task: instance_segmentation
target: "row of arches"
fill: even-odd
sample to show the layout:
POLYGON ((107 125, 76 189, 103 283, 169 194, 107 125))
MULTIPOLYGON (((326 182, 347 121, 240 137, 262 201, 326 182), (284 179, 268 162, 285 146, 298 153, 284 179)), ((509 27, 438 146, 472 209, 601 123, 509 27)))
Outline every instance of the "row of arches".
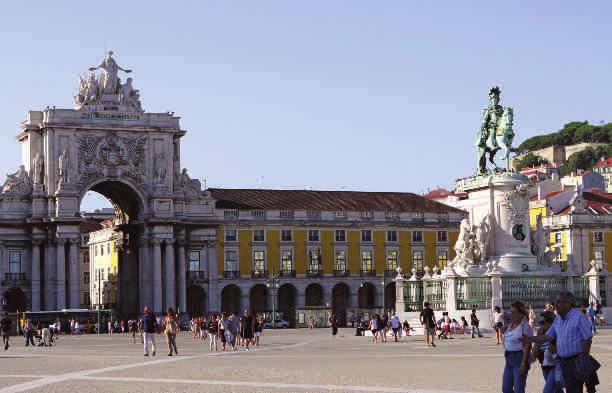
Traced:
MULTIPOLYGON (((317 283, 313 283, 307 286, 304 293, 304 306, 309 307, 331 307, 333 313, 342 321, 346 321, 346 313, 348 308, 373 309, 382 306, 376 302, 376 289, 373 283, 365 282, 359 287, 357 295, 357 304, 351 304, 350 298, 351 294, 350 287, 345 283, 338 283, 331 290, 331 304, 325 302, 323 286, 317 283)), ((277 310, 289 319, 294 320, 297 290, 294 285, 287 283, 279 287, 277 294, 277 310)), ((256 284, 249 290, 249 308, 255 313, 270 311, 272 307, 269 303, 269 288, 262 284, 256 284)), ((237 285, 231 284, 223 288, 221 295, 221 311, 235 313, 241 313, 241 303, 242 291, 237 285)), ((395 307, 395 283, 390 283, 385 288, 385 301, 387 310, 395 307)))

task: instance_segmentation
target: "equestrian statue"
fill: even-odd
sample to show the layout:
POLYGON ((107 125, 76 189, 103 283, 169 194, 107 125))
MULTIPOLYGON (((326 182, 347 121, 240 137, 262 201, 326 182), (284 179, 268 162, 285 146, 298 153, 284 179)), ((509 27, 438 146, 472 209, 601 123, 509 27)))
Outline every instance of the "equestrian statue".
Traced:
POLYGON ((495 164, 494 157, 499 150, 503 151, 502 160, 506 161, 506 171, 510 171, 510 160, 509 156, 514 135, 513 128, 513 109, 510 107, 503 107, 499 105, 501 92, 500 88, 496 86, 489 90, 489 104, 483 111, 481 126, 477 136, 476 144, 478 152, 478 162, 479 174, 483 174, 487 173, 487 153, 489 162, 493 165, 492 172, 503 171, 495 164))

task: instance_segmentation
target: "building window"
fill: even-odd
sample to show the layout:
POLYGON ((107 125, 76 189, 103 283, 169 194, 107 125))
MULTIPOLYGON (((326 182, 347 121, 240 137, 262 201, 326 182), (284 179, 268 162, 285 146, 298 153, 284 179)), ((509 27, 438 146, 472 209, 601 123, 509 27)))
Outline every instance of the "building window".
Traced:
POLYGON ((90 272, 83 272, 83 283, 86 284, 90 283, 90 272))
POLYGON ((90 293, 88 292, 84 292, 83 295, 83 304, 85 305, 89 305, 91 304, 90 293))
POLYGON ((83 264, 89 264, 89 255, 88 253, 84 253, 83 256, 83 264))
POLYGON ((238 270, 238 265, 237 252, 234 250, 226 250, 225 252, 224 271, 233 272, 239 271, 238 270))
POLYGON ((292 254, 292 250, 282 250, 281 253, 281 272, 290 272, 294 271, 292 254))
POLYGON ((602 243, 603 241, 603 232, 599 231, 595 231, 597 232, 593 232, 593 241, 597 243, 602 243))
POLYGON ((334 269, 335 271, 342 272, 346 271, 346 262, 345 251, 341 250, 336 250, 335 255, 334 265, 334 269))
POLYGON ((265 240, 265 231, 262 229, 257 229, 253 231, 253 241, 256 242, 264 242, 265 240))
POLYGON ((603 250, 594 250, 593 253, 595 262, 598 262, 601 266, 603 263, 604 255, 603 250))
POLYGON ((196 250, 192 250, 190 251, 189 252, 189 271, 199 271, 200 269, 200 252, 196 250))
POLYGON ((310 249, 309 252, 308 267, 308 271, 313 272, 318 272, 320 269, 320 260, 321 254, 319 249, 310 249))
POLYGON ((293 219, 294 215, 294 211, 292 210, 281 210, 280 213, 280 218, 283 219, 293 219))
POLYGON ((107 254, 109 255, 111 254, 110 247, 110 242, 106 244, 107 248, 106 246, 107 250, 107 254))
POLYGON ((554 232, 554 236, 555 242, 556 244, 561 245, 562 241, 562 234, 560 232, 556 232, 555 234, 554 232))
POLYGON ((372 240, 372 234, 371 230, 362 230, 361 233, 361 242, 371 242, 372 240))
POLYGON ((386 270, 389 271, 394 271, 397 269, 398 265, 398 251, 396 250, 389 250, 387 251, 386 270))
POLYGON ((370 272, 374 270, 372 263, 372 252, 368 250, 366 250, 361 252, 361 271, 364 272, 370 272))
POLYGON ((346 216, 346 215, 345 211, 336 211, 335 213, 335 217, 338 218, 345 218, 346 216))
POLYGON ((226 242, 232 242, 237 241, 237 231, 234 229, 224 230, 224 237, 226 242))
POLYGON ((98 251, 97 246, 94 245, 93 248, 94 252, 94 256, 97 256, 98 255, 98 251))
POLYGON ((286 241, 284 242, 292 241, 292 231, 290 230, 281 230, 281 241, 286 241))
POLYGON ((102 245, 104 244, 100 245, 100 256, 104 256, 104 245, 102 245))
POLYGON ((319 230, 309 230, 308 233, 308 241, 313 242, 318 242, 320 241, 319 230))
POLYGON ((448 232, 446 231, 438 231, 437 234, 437 242, 445 243, 448 242, 448 232))
POLYGON ((253 271, 256 272, 261 273, 265 272, 265 252, 261 250, 258 250, 253 252, 253 271))
POLYGON ((423 263, 424 260, 423 255, 423 251, 419 250, 415 250, 417 251, 413 251, 413 268, 415 268, 418 273, 422 273, 424 268, 423 263))
POLYGON ((413 243, 419 243, 423 242, 423 232, 421 231, 413 231, 412 234, 412 239, 413 243))
POLYGON ((389 230, 388 232, 387 230, 387 242, 393 243, 397 242, 397 231, 393 230, 389 230))
POLYGON ((9 261, 9 273, 21 273, 21 271, 22 250, 10 250, 8 251, 9 261))
POLYGON ((444 269, 447 267, 448 259, 448 252, 446 251, 439 251, 438 254, 438 266, 440 269, 444 269))
POLYGON ((336 230, 335 233, 335 241, 338 242, 345 242, 346 240, 346 231, 344 230, 336 230))

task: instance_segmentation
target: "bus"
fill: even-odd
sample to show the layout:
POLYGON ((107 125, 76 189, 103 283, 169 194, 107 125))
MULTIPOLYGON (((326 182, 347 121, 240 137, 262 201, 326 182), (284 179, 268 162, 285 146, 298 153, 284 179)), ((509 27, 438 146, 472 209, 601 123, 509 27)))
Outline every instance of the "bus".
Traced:
MULTIPOLYGON (((34 325, 40 323, 41 327, 53 325, 54 326, 59 319, 62 333, 68 333, 70 328, 70 320, 73 319, 79 323, 79 331, 83 333, 97 333, 98 310, 82 309, 63 309, 51 311, 36 311, 38 312, 28 311, 22 313, 21 318, 30 318, 34 325)), ((99 315, 101 327, 101 334, 107 331, 107 321, 115 319, 112 310, 99 310, 99 315)))

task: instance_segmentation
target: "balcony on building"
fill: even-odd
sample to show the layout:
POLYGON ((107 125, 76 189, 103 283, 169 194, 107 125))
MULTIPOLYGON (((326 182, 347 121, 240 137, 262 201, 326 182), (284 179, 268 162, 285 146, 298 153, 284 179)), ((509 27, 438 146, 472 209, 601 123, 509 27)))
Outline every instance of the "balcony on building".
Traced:
POLYGON ((363 277, 371 277, 376 276, 376 272, 377 271, 369 269, 371 270, 360 270, 360 276, 363 277))
POLYGON ((279 276, 282 277, 296 277, 296 273, 295 270, 282 270, 279 272, 279 276))
POLYGON ((254 278, 264 278, 268 277, 268 273, 267 270, 253 270, 251 273, 251 277, 254 278))
POLYGON ((310 278, 322 277, 323 274, 322 269, 320 266, 318 267, 309 267, 307 271, 306 270, 306 275, 309 279, 310 278))
POLYGON ((15 273, 11 273, 7 272, 6 274, 5 272, 3 283, 6 284, 18 285, 26 282, 26 274, 25 272, 15 273))
POLYGON ((240 278, 240 273, 239 271, 229 270, 225 270, 223 273, 223 277, 226 278, 240 278))
POLYGON ((333 273, 334 277, 345 277, 349 276, 350 273, 349 270, 343 269, 345 270, 334 270, 333 273))
POLYGON ((204 271, 188 271, 187 274, 187 280, 192 283, 202 282, 206 281, 206 276, 204 271))

